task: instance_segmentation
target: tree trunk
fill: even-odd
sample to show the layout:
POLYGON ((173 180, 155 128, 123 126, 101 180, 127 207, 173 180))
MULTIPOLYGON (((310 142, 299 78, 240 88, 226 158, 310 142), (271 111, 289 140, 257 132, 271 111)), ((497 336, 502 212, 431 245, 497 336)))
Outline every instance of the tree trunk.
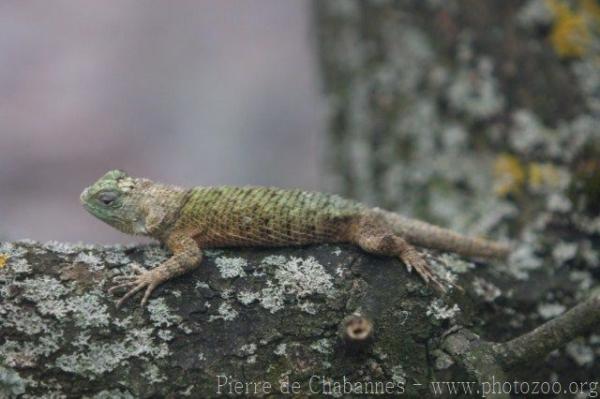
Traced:
POLYGON ((166 397, 267 396, 323 394, 383 393, 432 398, 435 381, 473 381, 483 390, 491 381, 557 381, 566 390, 597 393, 600 339, 589 330, 598 329, 598 294, 591 291, 600 274, 598 247, 600 195, 598 125, 597 11, 592 1, 576 1, 566 8, 561 0, 546 2, 406 1, 317 1, 315 5, 321 57, 331 109, 329 157, 337 190, 372 203, 468 232, 512 237, 518 245, 508 264, 473 264, 448 254, 430 253, 430 264, 457 277, 464 290, 439 299, 397 260, 370 256, 350 246, 322 246, 260 250, 210 251, 200 269, 160 286, 146 310, 132 300, 119 311, 105 291, 113 276, 130 272, 133 260, 153 268, 169 255, 158 246, 102 247, 30 242, 0 243, 0 397, 32 396, 81 397, 166 397))
MULTIPOLYGON (((482 264, 474 270, 469 263, 447 254, 429 254, 431 263, 456 275, 467 293, 454 292, 446 304, 396 259, 370 256, 353 247, 326 245, 293 249, 209 251, 200 269, 167 283, 157 289, 146 310, 140 307, 137 296, 118 311, 107 291, 113 276, 130 273, 132 261, 153 268, 169 255, 158 246, 122 247, 77 246, 55 243, 16 242, 0 244, 1 261, 0 276, 0 397, 52 395, 71 398, 156 397, 276 396, 289 392, 301 397, 313 393, 402 393, 412 396, 432 396, 430 381, 460 380, 487 381, 492 374, 499 379, 507 368, 510 352, 481 340, 469 328, 476 329, 498 316, 489 300, 494 291, 471 289, 494 270, 482 264)), ((545 353, 565 343, 552 340, 545 353)), ((569 318, 574 335, 578 332, 577 322, 569 318)), ((515 284, 500 277, 503 285, 515 284)))
MULTIPOLYGON (((329 144, 326 155, 331 177, 328 188, 369 203, 446 226, 464 233, 512 239, 516 248, 507 265, 500 265, 482 284, 500 287, 481 320, 471 320, 488 340, 505 341, 561 313, 588 297, 600 277, 600 129, 600 8, 596 1, 580 0, 477 1, 473 0, 433 1, 346 1, 314 1, 315 19, 325 92, 329 100, 329 144), (509 276, 520 284, 501 287, 497 279, 509 276)), ((555 378, 563 382, 597 380, 600 371, 598 334, 577 338, 551 356, 551 365, 527 368, 514 378, 547 381, 555 378)))

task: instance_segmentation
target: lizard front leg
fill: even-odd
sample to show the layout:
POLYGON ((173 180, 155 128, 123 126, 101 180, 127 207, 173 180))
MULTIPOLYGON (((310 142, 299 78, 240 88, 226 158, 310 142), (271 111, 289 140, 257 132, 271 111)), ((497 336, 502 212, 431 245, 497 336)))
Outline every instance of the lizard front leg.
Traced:
POLYGON ((121 306, 126 300, 138 292, 145 288, 145 292, 141 302, 142 307, 146 304, 150 295, 157 286, 170 279, 183 274, 198 267, 202 259, 202 253, 198 245, 191 237, 173 234, 164 242, 172 252, 173 256, 157 267, 151 270, 146 270, 139 267, 134 267, 135 276, 117 276, 114 280, 121 283, 109 289, 110 294, 125 287, 130 289, 117 303, 117 308, 121 306))

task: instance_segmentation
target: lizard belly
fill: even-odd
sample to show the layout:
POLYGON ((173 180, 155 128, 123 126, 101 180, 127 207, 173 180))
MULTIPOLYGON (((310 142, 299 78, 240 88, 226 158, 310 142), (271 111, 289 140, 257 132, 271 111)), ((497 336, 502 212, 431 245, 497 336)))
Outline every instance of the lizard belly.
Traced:
POLYGON ((200 247, 247 246, 266 247, 297 246, 320 243, 347 242, 348 225, 353 221, 350 217, 336 217, 320 216, 316 218, 304 217, 296 217, 292 215, 285 215, 269 216, 258 213, 254 215, 242 214, 236 215, 232 212, 222 220, 214 219, 204 224, 203 228, 195 230, 192 235, 200 247))
POLYGON ((248 246, 265 247, 296 246, 320 243, 328 243, 345 241, 337 234, 338 228, 334 224, 330 228, 320 229, 316 227, 305 226, 296 229, 293 223, 285 223, 285 225, 275 225, 267 220, 261 220, 261 222, 248 224, 243 223, 224 226, 219 223, 208 227, 202 232, 195 234, 194 238, 201 247, 248 246))

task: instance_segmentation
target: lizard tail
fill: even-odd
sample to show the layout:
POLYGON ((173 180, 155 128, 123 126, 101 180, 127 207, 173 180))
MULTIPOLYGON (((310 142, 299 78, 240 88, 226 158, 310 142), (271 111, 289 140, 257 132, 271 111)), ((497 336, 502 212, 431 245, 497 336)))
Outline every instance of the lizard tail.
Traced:
POLYGON ((391 225, 394 231, 402 236, 409 242, 414 245, 435 249, 452 252, 469 257, 498 258, 502 259, 507 257, 510 253, 511 249, 509 245, 505 243, 495 242, 481 238, 467 237, 447 229, 443 228, 417 220, 404 217, 396 213, 383 210, 376 208, 375 212, 383 216, 386 221, 391 225))

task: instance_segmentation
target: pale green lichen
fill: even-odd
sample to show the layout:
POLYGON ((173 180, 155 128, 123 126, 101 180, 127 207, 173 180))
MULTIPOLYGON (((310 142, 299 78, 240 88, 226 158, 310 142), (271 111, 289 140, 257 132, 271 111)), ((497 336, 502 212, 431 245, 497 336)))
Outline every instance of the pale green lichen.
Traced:
POLYGON ((426 315, 433 316, 436 320, 453 319, 460 311, 460 307, 456 304, 450 307, 446 304, 440 299, 436 299, 430 303, 426 311, 426 315))
POLYGON ((285 299, 284 294, 282 289, 274 284, 271 280, 266 280, 267 287, 261 290, 259 302, 264 308, 268 310, 272 313, 275 313, 280 310, 284 308, 285 299))
POLYGON ((50 315, 61 318, 73 311, 75 323, 79 327, 107 326, 109 322, 109 317, 107 311, 107 306, 101 303, 99 298, 100 292, 91 292, 78 296, 71 296, 66 300, 61 298, 72 292, 72 289, 65 286, 57 279, 47 276, 41 276, 13 283, 22 289, 21 297, 30 300, 34 302, 38 311, 42 315, 50 315))
POLYGON ((237 293, 237 298, 240 303, 247 306, 258 300, 260 296, 259 293, 254 292, 250 291, 241 291, 237 293))
POLYGON ((214 258, 223 254, 224 252, 224 250, 220 249, 207 249, 203 251, 205 256, 208 258, 214 258))
POLYGON ((593 349, 588 345, 584 343, 581 339, 577 339, 572 341, 566 345, 565 351, 575 362, 579 367, 589 366, 593 364, 596 356, 593 349))
POLYGON ((28 251, 24 248, 13 243, 7 242, 0 242, 0 254, 3 254, 9 257, 16 257, 16 258, 24 256, 27 252, 28 251))
POLYGON ((281 255, 271 255, 264 257, 261 262, 262 264, 267 265, 281 265, 285 263, 286 261, 286 257, 281 255))
POLYGON ((294 295, 297 299, 306 297, 310 295, 319 294, 331 297, 335 296, 335 289, 333 285, 333 279, 331 275, 327 273, 325 269, 313 256, 305 259, 294 257, 290 257, 290 259, 283 262, 273 263, 271 264, 277 267, 274 274, 275 278, 286 294, 294 295))
POLYGON ((8 339, 0 346, 0 357, 3 357, 5 365, 12 367, 19 368, 36 367, 40 358, 47 356, 57 351, 62 343, 62 332, 55 329, 48 329, 50 330, 47 334, 40 337, 38 342, 32 341, 19 342, 8 339))
POLYGON ((149 384, 158 384, 166 381, 167 377, 162 373, 159 367, 155 365, 150 363, 141 375, 144 377, 149 384))
POLYGON ((149 318, 153 321, 155 327, 168 327, 181 322, 181 317, 173 313, 171 308, 166 304, 165 298, 159 297, 160 298, 153 299, 148 302, 147 308, 149 312, 149 318))
POLYGON ((485 119, 501 112, 504 107, 504 99, 498 88, 498 83, 493 72, 493 62, 488 58, 482 57, 478 60, 476 68, 463 67, 456 73, 448 91, 449 102, 452 107, 458 111, 465 112, 470 116, 477 119, 485 119))
POLYGON ((125 265, 131 263, 131 258, 124 253, 125 247, 116 245, 114 247, 106 251, 104 255, 104 260, 108 263, 114 265, 125 265))
POLYGON ((406 373, 404 370, 402 365, 396 365, 391 368, 391 379, 394 383, 399 384, 405 384, 406 382, 406 373))
POLYGON ((243 268, 247 267, 247 262, 245 259, 238 257, 233 258, 227 257, 219 257, 215 259, 215 263, 221 274, 222 278, 226 279, 238 277, 244 277, 246 274, 243 268))
POLYGON ((579 214, 579 215, 572 215, 572 221, 576 226, 578 228, 582 231, 588 234, 600 234, 600 216, 594 217, 589 217, 584 215, 579 214))
POLYGON ((210 289, 210 287, 207 283, 203 281, 197 280, 194 285, 194 288, 197 289, 210 289))
POLYGON ((287 356, 287 344, 285 343, 280 343, 280 345, 279 343, 273 352, 275 352, 273 353, 279 356, 287 356))
POLYGON ((223 299, 228 299, 232 298, 234 292, 232 288, 226 288, 221 291, 220 296, 223 299))
POLYGON ((333 284, 333 278, 315 258, 311 257, 304 259, 296 257, 287 258, 283 256, 268 256, 262 260, 261 265, 270 269, 274 269, 273 274, 275 281, 269 279, 266 283, 268 287, 261 289, 259 301, 261 305, 272 313, 281 310, 288 299, 300 309, 310 314, 316 314, 316 308, 314 304, 304 299, 312 295, 324 295, 331 298, 335 296, 337 292, 333 284))
POLYGON ((257 349, 257 345, 254 343, 250 343, 248 344, 244 344, 240 347, 239 352, 241 356, 246 356, 253 355, 256 353, 257 349))
POLYGON ((22 258, 9 258, 7 264, 8 262, 7 267, 15 274, 29 274, 33 271, 32 270, 31 266, 27 260, 22 258))
POLYGON ((571 200, 565 195, 561 193, 552 193, 547 197, 546 204, 546 209, 551 212, 568 212, 572 210, 573 205, 571 200))
POLYGON ((327 2, 326 6, 328 7, 328 13, 337 17, 341 19, 354 18, 360 16, 360 10, 359 5, 357 2, 350 0, 332 0, 327 2))
POLYGON ((524 27, 531 27, 539 25, 548 26, 552 22, 553 16, 552 11, 548 7, 546 1, 534 0, 528 0, 518 11, 516 18, 520 25, 524 27))
POLYGON ((101 302, 100 298, 101 292, 97 291, 84 294, 85 295, 70 297, 67 303, 67 308, 73 312, 73 318, 77 326, 81 328, 96 327, 104 327, 109 325, 110 319, 107 306, 101 302))
POLYGON ((75 345, 78 349, 71 353, 61 355, 56 359, 55 366, 64 371, 82 375, 92 380, 97 378, 104 373, 110 372, 117 368, 123 361, 134 357, 148 360, 150 358, 160 358, 169 355, 168 348, 164 344, 157 344, 152 336, 153 328, 143 328, 128 331, 127 335, 122 340, 114 340, 110 343, 98 342, 89 342, 85 336, 80 336, 75 345))
POLYGON ((74 260, 74 263, 85 263, 91 270, 96 271, 101 271, 104 267, 104 262, 102 258, 96 255, 91 252, 80 252, 74 260))
POLYGON ((48 241, 42 245, 45 250, 51 251, 59 255, 73 255, 85 250, 89 251, 97 248, 93 245, 89 244, 77 243, 66 243, 55 241, 48 241))
POLYGON ((545 320, 552 319, 564 313, 567 307, 559 303, 540 303, 537 308, 539 313, 545 320))
POLYGON ((440 261, 443 265, 443 269, 448 269, 456 273, 462 274, 466 273, 475 268, 474 264, 462 258, 455 254, 444 253, 437 257, 435 261, 440 261))
POLYGON ((87 399, 87 398, 94 399, 134 399, 134 396, 127 391, 123 391, 119 389, 115 389, 111 390, 104 390, 98 393, 91 397, 85 396, 82 398, 87 399))
POLYGON ((523 243, 516 247, 510 255, 508 263, 511 274, 518 279, 524 280, 529 277, 529 272, 540 268, 543 263, 539 256, 537 256, 535 249, 529 243, 523 243))
POLYGON ((566 262, 571 260, 577 255, 578 251, 578 247, 577 243, 559 242, 554 247, 552 251, 552 255, 554 259, 557 263, 557 265, 561 265, 566 262))
POLYGON ((501 290, 492 283, 482 278, 476 277, 473 280, 472 285, 474 292, 481 297, 487 302, 492 302, 496 299, 501 296, 502 293, 501 290))
POLYGON ((133 317, 131 316, 127 316, 123 318, 115 317, 111 318, 113 325, 121 329, 125 330, 129 329, 132 325, 133 321, 133 317))
POLYGON ((310 345, 311 349, 312 349, 319 353, 327 355, 333 353, 333 344, 331 339, 329 338, 323 338, 314 342, 310 345))
POLYGON ((534 113, 525 109, 521 109, 514 112, 512 116, 513 120, 513 125, 509 132, 509 140, 512 147, 517 153, 526 153, 531 151, 535 148, 542 146, 547 150, 558 143, 558 136, 556 132, 546 127, 542 123, 534 113))
POLYGON ((26 381, 21 377, 17 371, 7 368, 0 366, 0 398, 16 397, 21 394, 25 393, 26 381))
POLYGON ((26 238, 22 238, 22 239, 15 240, 14 243, 19 245, 32 246, 40 244, 35 240, 26 238))
MULTIPOLYGON (((590 109, 594 110, 593 118, 589 115, 582 115, 582 117, 587 117, 591 125, 595 122, 597 127, 598 117, 597 111, 600 111, 600 96, 597 95, 600 89, 600 73, 596 57, 592 56, 573 63, 573 71, 583 92, 586 94, 585 99, 590 109)), ((591 134, 597 138, 598 134, 597 128, 596 130, 592 130, 591 134)))
POLYGON ((157 336, 164 341, 168 342, 174 339, 174 335, 172 331, 167 329, 161 329, 157 331, 157 336))
POLYGON ((589 291, 595 284, 595 280, 592 274, 588 271, 581 271, 575 270, 569 273, 569 279, 572 281, 577 283, 578 287, 578 299, 580 299, 579 296, 580 295, 583 297, 587 296, 589 291))
POLYGON ((38 303, 45 300, 57 299, 70 293, 71 289, 62 284, 58 279, 46 275, 37 277, 14 283, 23 290, 20 296, 33 302, 38 303))
MULTIPOLYGON (((5 339, 0 347, 0 357, 4 366, 19 368, 40 367, 40 362, 61 350, 60 355, 48 367, 54 367, 92 379, 98 378, 103 374, 124 366, 124 361, 135 357, 144 360, 164 358, 170 354, 166 341, 172 339, 172 333, 167 330, 160 330, 153 336, 154 328, 142 329, 132 328, 133 317, 111 319, 107 307, 100 299, 105 295, 103 290, 93 287, 82 294, 74 295, 74 290, 79 288, 74 281, 62 281, 47 275, 36 275, 30 278, 21 278, 33 271, 33 266, 23 258, 27 251, 21 245, 0 243, 3 250, 10 254, 11 268, 8 273, 3 273, 3 283, 0 289, 2 299, 11 298, 11 301, 0 301, 0 317, 5 328, 12 328, 22 334, 19 338, 5 339), (112 336, 111 342, 97 342, 95 328, 105 331, 112 321, 113 325, 125 331, 125 337, 112 336), (66 340, 61 320, 66 318, 71 319, 79 334, 66 340), (30 301, 34 306, 19 306, 30 301)), ((53 251, 66 262, 81 262, 93 268, 102 268, 104 260, 87 246, 69 244, 47 243, 42 251, 53 251), (84 251, 77 256, 73 256, 78 251, 84 251)), ((169 314, 164 303, 156 303, 149 307, 152 322, 157 326, 179 323, 179 317, 169 314)), ((60 397, 60 385, 40 383, 48 394, 53 392, 60 397)), ((128 260, 117 255, 111 262, 118 263, 128 260)), ((149 380, 158 381, 159 377, 148 375, 149 380)), ((32 379, 32 384, 39 384, 32 379)), ((128 392, 122 397, 128 397, 128 392)))
POLYGON ((209 318, 209 322, 221 319, 225 321, 232 321, 238 316, 239 312, 233 308, 231 304, 227 302, 222 302, 217 310, 218 314, 216 315, 211 315, 209 318))
POLYGON ((178 324, 177 328, 185 334, 187 334, 188 335, 193 333, 194 331, 189 322, 183 322, 178 324))
POLYGON ((27 335, 34 335, 42 332, 46 332, 48 329, 47 323, 37 314, 31 309, 24 309, 9 302, 7 303, 0 303, 0 316, 2 316, 2 323, 4 326, 13 327, 27 335))
POLYGON ((316 304, 310 301, 304 300, 305 301, 301 301, 298 305, 298 308, 304 312, 311 315, 316 315, 318 311, 317 306, 316 304))
POLYGON ((191 384, 193 385, 189 385, 185 390, 179 392, 180 395, 183 396, 191 396, 193 390, 195 386, 195 385, 191 384))

